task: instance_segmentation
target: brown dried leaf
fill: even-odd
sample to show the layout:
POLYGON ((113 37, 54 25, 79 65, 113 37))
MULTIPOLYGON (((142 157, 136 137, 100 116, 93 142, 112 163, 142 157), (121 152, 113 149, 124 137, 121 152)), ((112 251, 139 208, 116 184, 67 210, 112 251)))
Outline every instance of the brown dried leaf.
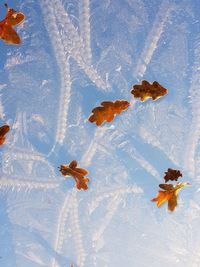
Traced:
POLYGON ((5 43, 10 44, 20 44, 21 42, 21 40, 17 33, 13 28, 13 27, 22 23, 25 18, 25 16, 23 13, 19 12, 17 12, 13 9, 9 8, 7 4, 5 4, 6 8, 7 8, 7 12, 6 16, 4 20, 0 21, 0 38, 4 40, 5 43))
POLYGON ((169 167, 166 173, 165 171, 165 177, 164 175, 165 183, 169 181, 169 180, 173 181, 177 181, 179 177, 182 177, 182 173, 178 170, 174 170, 170 168, 169 167))
POLYGON ((177 185, 169 184, 161 184, 158 186, 164 190, 164 191, 159 190, 157 195, 156 198, 154 198, 150 201, 157 202, 157 207, 159 207, 167 201, 168 201, 168 210, 172 212, 173 211, 174 211, 177 205, 177 200, 179 191, 185 186, 189 184, 188 182, 183 182, 179 183, 175 184, 177 185))
POLYGON ((6 139, 6 135, 10 130, 10 129, 9 125, 4 125, 0 127, 0 145, 3 145, 5 143, 6 139))
POLYGON ((90 180, 84 176, 88 174, 88 171, 84 169, 80 168, 76 168, 77 164, 78 163, 74 160, 68 165, 61 165, 60 168, 60 172, 61 172, 63 176, 72 176, 74 179, 75 180, 77 189, 82 189, 87 190, 88 188, 88 184, 90 180))
POLYGON ((163 87, 157 82, 155 80, 151 85, 148 81, 144 80, 143 80, 141 85, 134 85, 132 90, 131 92, 134 96, 136 98, 140 98, 141 100, 141 102, 143 102, 150 98, 151 98, 155 101, 161 97, 167 94, 168 92, 168 90, 163 87))
POLYGON ((130 103, 124 100, 116 100, 115 102, 107 101, 101 103, 102 106, 94 108, 92 111, 93 114, 91 115, 90 116, 88 120, 93 123, 94 121, 98 127, 99 126, 105 121, 110 122, 114 119, 115 116, 120 114, 121 112, 125 110, 129 107, 130 103))

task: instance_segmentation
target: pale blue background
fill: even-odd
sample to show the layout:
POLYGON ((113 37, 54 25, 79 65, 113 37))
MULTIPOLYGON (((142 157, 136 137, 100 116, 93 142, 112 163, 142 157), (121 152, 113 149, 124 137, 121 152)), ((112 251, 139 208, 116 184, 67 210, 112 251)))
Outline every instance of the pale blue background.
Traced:
MULTIPOLYGON (((72 261, 76 267, 169 267, 200 267, 200 186, 200 151, 199 147, 200 119, 200 44, 199 1, 141 0, 76 0, 72 1, 62 0, 25 0, 7 2, 10 6, 25 13, 27 18, 22 25, 16 28, 23 40, 23 44, 19 46, 6 45, 0 41, 0 110, 1 124, 8 123, 12 128, 6 144, 0 148, 0 267, 69 267, 72 261), (150 200, 157 195, 158 185, 163 181, 164 172, 169 168, 180 169, 183 174, 181 181, 189 181, 192 186, 183 189, 180 193, 178 209, 172 214, 167 213, 166 205, 159 209, 150 200), (111 123, 98 128, 86 121, 92 109, 103 101, 121 99, 131 101, 131 107, 111 123), (132 85, 139 83, 143 78, 151 82, 156 80, 169 90, 169 94, 155 102, 149 101, 142 103, 135 101, 130 93, 132 85), (66 164, 75 158, 82 167, 88 169, 91 182, 88 191, 79 191, 75 189, 73 180, 62 177, 57 168, 60 164, 66 164)), ((0 15, 3 20, 5 8, 1 2, 0 15)))

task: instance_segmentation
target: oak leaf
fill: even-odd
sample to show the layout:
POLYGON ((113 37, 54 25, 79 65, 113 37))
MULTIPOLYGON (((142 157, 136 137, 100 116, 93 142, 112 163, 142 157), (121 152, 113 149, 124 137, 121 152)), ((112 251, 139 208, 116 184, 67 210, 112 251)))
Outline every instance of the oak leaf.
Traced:
POLYGON ((5 143, 6 139, 6 135, 10 130, 10 129, 9 125, 4 125, 0 127, 0 145, 3 145, 5 143))
POLYGON ((14 31, 13 27, 22 23, 25 18, 25 16, 23 13, 15 11, 14 9, 9 8, 7 4, 5 4, 5 5, 7 9, 7 13, 5 19, 4 18, 1 22, 0 20, 0 38, 7 44, 20 44, 21 42, 21 40, 19 36, 15 30, 14 31))
POLYGON ((77 161, 73 160, 69 165, 61 165, 60 168, 60 172, 61 172, 63 176, 72 176, 74 179, 75 180, 77 189, 82 189, 87 190, 88 188, 88 184, 90 180, 87 178, 83 176, 86 176, 88 173, 88 171, 84 169, 80 168, 77 168, 77 161))
POLYGON ((175 169, 168 168, 167 172, 165 172, 165 177, 164 175, 165 183, 169 181, 169 180, 173 181, 177 181, 179 177, 182 177, 182 173, 178 170, 173 170, 175 169))
POLYGON ((140 98, 141 100, 141 102, 143 102, 150 98, 151 98, 155 101, 161 97, 167 94, 168 92, 168 90, 166 89, 157 82, 155 80, 151 85, 148 81, 144 80, 143 80, 141 85, 134 85, 132 90, 131 92, 134 96, 136 98, 140 98))
POLYGON ((150 201, 157 202, 157 207, 159 207, 167 201, 168 201, 168 210, 172 212, 173 211, 174 211, 177 205, 178 194, 181 189, 182 188, 190 183, 187 182, 178 182, 178 183, 174 185, 172 184, 160 184, 159 187, 165 191, 163 191, 159 190, 158 195, 150 201))
POLYGON ((115 116, 120 114, 121 112, 125 110, 129 107, 130 103, 124 100, 116 100, 115 102, 107 101, 102 102, 100 107, 97 107, 92 110, 92 116, 91 114, 88 120, 92 123, 95 122, 97 126, 100 126, 104 121, 111 122, 114 118, 115 116))

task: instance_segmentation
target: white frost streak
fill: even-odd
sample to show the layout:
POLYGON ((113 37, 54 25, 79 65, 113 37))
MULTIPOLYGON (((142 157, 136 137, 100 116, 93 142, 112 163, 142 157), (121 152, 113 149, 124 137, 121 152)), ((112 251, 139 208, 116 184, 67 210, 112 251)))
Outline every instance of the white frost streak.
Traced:
POLYGON ((150 62, 155 50, 157 47, 158 42, 164 30, 165 25, 168 20, 169 20, 170 14, 174 8, 173 6, 170 6, 170 1, 163 0, 158 13, 155 20, 152 28, 148 35, 147 40, 146 38, 145 46, 143 50, 135 71, 135 75, 139 80, 145 74, 147 66, 150 62))
POLYGON ((91 64, 92 62, 92 53, 90 43, 90 1, 88 0, 81 0, 79 4, 79 18, 80 24, 79 22, 80 27, 81 35, 83 42, 84 47, 84 51, 85 59, 88 64, 91 64))
POLYGON ((121 148, 132 158, 141 165, 142 168, 144 169, 154 177, 160 182, 160 176, 156 169, 147 161, 137 152, 135 148, 133 148, 129 142, 126 142, 124 146, 124 144, 122 144, 121 148))
POLYGON ((89 146, 87 151, 84 154, 80 162, 84 164, 85 168, 86 167, 90 165, 93 158, 98 148, 98 140, 101 139, 108 129, 110 129, 110 127, 108 127, 104 126, 104 127, 97 128, 97 131, 96 129, 94 137, 89 146))
POLYGON ((91 213, 99 206, 101 202, 107 198, 111 198, 116 196, 121 196, 125 194, 129 194, 132 193, 136 194, 138 193, 142 193, 143 191, 142 189, 136 186, 131 186, 133 187, 121 188, 117 189, 112 191, 101 193, 99 197, 96 198, 94 202, 92 202, 89 208, 89 212, 91 213))
POLYGON ((47 0, 42 0, 40 3, 44 18, 47 30, 51 39, 55 54, 58 64, 60 71, 61 83, 58 119, 55 143, 62 144, 64 140, 66 132, 67 126, 67 118, 70 100, 71 100, 71 82, 69 61, 70 55, 74 58, 87 75, 96 85, 98 87, 102 89, 107 90, 107 86, 103 80, 99 76, 96 71, 93 67, 88 61, 92 56, 90 46, 90 35, 89 12, 89 3, 86 2, 83 7, 86 13, 82 12, 82 19, 85 23, 84 29, 86 34, 83 41, 79 36, 76 29, 71 22, 69 17, 62 4, 60 0, 55 0, 51 3, 47 0), (61 34, 57 25, 61 26, 64 33, 61 34), (84 20, 84 14, 86 17, 84 20), (86 42, 84 45, 84 41, 86 42))
POLYGON ((71 224, 73 228, 73 234, 76 250, 76 254, 78 255, 77 262, 79 267, 83 267, 84 265, 86 256, 83 245, 82 236, 79 224, 78 211, 78 206, 77 195, 76 197, 77 192, 75 190, 74 193, 72 197, 72 201, 71 216, 71 224))
MULTIPOLYGON (((4 111, 4 106, 3 106, 1 98, 0 99, 0 119, 3 120, 5 116, 4 111)), ((1 95, 0 94, 0 96, 1 96, 1 95)))
MULTIPOLYGON (((95 246, 95 243, 99 241, 100 238, 109 224, 118 208, 121 201, 122 201, 122 197, 118 195, 116 195, 110 202, 109 204, 108 211, 106 215, 103 220, 103 224, 98 227, 98 231, 94 234, 93 239, 93 243, 95 246)), ((97 253, 97 249, 96 247, 96 251, 97 253)))
POLYGON ((197 43, 194 53, 194 59, 195 59, 192 77, 192 81, 191 86, 189 91, 192 103, 192 114, 193 116, 191 125, 190 130, 189 142, 186 148, 185 156, 185 160, 184 164, 187 168, 190 175, 194 176, 196 171, 197 171, 195 167, 195 159, 196 147, 197 147, 200 135, 200 104, 199 106, 200 100, 200 89, 199 91, 200 83, 200 43, 197 43))
MULTIPOLYGON (((65 198, 64 202, 60 211, 58 219, 56 232, 55 237, 54 251, 58 253, 60 253, 63 245, 64 236, 65 230, 65 226, 67 218, 67 216, 70 210, 71 205, 70 194, 68 194, 65 198)), ((57 263, 55 257, 52 262, 52 267, 59 267, 59 265, 57 263)))
POLYGON ((51 6, 50 2, 46 0, 42 0, 40 3, 47 29, 51 39, 55 54, 56 58, 60 71, 61 86, 60 93, 59 109, 56 136, 56 143, 62 144, 64 140, 66 131, 67 117, 69 106, 70 101, 71 83, 69 65, 69 59, 65 52, 57 25, 56 20, 54 13, 54 8, 55 7, 51 6))
MULTIPOLYGON (((72 194, 68 194, 65 199, 59 214, 56 232, 55 239, 54 249, 56 253, 61 253, 61 249, 62 250, 66 226, 66 222, 69 217, 71 221, 70 224, 72 228, 72 231, 75 244, 76 253, 78 256, 77 258, 78 266, 82 267, 84 266, 85 258, 85 252, 83 247, 82 236, 81 231, 79 226, 78 211, 78 206, 76 194, 76 190, 77 189, 73 190, 72 194)), ((51 267, 57 267, 59 266, 56 260, 57 259, 53 259, 51 267)))
POLYGON ((77 31, 71 22, 67 12, 64 10, 64 6, 62 4, 60 0, 54 0, 54 5, 55 13, 58 23, 62 26, 62 30, 66 33, 62 35, 62 41, 67 53, 72 56, 90 79, 98 88, 107 91, 108 87, 106 84, 97 73, 93 66, 88 64, 87 59, 88 54, 86 54, 86 59, 84 53, 83 55, 84 47, 83 41, 81 38, 78 34, 77 31))
POLYGON ((161 151, 162 147, 158 139, 144 128, 142 126, 140 129, 140 133, 139 131, 140 136, 144 141, 146 143, 150 144, 155 147, 159 148, 161 151))
POLYGON ((13 179, 1 178, 0 181, 0 188, 3 188, 8 187, 13 189, 14 190, 22 190, 39 189, 54 189, 59 186, 59 184, 55 182, 45 181, 47 182, 33 181, 18 179, 13 179))

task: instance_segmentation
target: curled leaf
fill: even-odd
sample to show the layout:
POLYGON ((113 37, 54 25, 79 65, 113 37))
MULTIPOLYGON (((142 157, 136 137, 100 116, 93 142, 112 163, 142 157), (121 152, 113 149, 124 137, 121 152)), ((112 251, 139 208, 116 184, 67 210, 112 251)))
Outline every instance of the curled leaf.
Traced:
POLYGON ((93 123, 94 121, 98 127, 99 126, 105 121, 110 122, 114 119, 115 116, 120 114, 121 112, 125 110, 129 107, 130 103, 124 100, 117 100, 114 102, 108 101, 102 102, 100 107, 97 107, 92 110, 92 114, 93 112, 92 116, 91 114, 88 120, 93 123))
POLYGON ((168 92, 168 90, 163 87, 157 82, 155 80, 151 85, 148 81, 144 80, 143 80, 141 85, 134 85, 132 90, 131 92, 134 96, 136 98, 140 98, 141 100, 141 102, 143 102, 150 98, 151 98, 155 101, 161 97, 167 94, 168 92))
POLYGON ((10 130, 10 129, 9 125, 4 125, 0 127, 0 145, 3 145, 5 143, 6 139, 6 135, 10 130))
POLYGON ((60 168, 60 172, 61 172, 63 176, 72 176, 74 179, 75 180, 77 189, 82 189, 87 190, 88 188, 88 184, 90 180, 84 176, 88 174, 88 171, 84 169, 80 168, 77 168, 77 161, 73 160, 69 165, 61 165, 60 168))
POLYGON ((168 182, 169 180, 173 181, 177 181, 179 177, 182 177, 182 173, 178 170, 175 170, 168 168, 167 172, 165 172, 165 177, 164 175, 165 182, 168 182))
POLYGON ((189 184, 188 182, 182 182, 174 185, 172 184, 161 184, 158 186, 164 190, 164 191, 159 190, 157 196, 150 201, 152 201, 157 203, 157 207, 159 207, 167 201, 168 201, 168 210, 172 212, 173 211, 174 211, 177 205, 177 200, 179 191, 185 186, 189 184))
POLYGON ((22 23, 25 18, 25 16, 23 13, 15 11, 14 9, 9 8, 7 4, 5 4, 6 8, 7 8, 7 12, 6 16, 4 20, 0 21, 0 38, 7 44, 20 44, 21 42, 21 40, 19 36, 15 30, 14 31, 13 27, 22 23))

